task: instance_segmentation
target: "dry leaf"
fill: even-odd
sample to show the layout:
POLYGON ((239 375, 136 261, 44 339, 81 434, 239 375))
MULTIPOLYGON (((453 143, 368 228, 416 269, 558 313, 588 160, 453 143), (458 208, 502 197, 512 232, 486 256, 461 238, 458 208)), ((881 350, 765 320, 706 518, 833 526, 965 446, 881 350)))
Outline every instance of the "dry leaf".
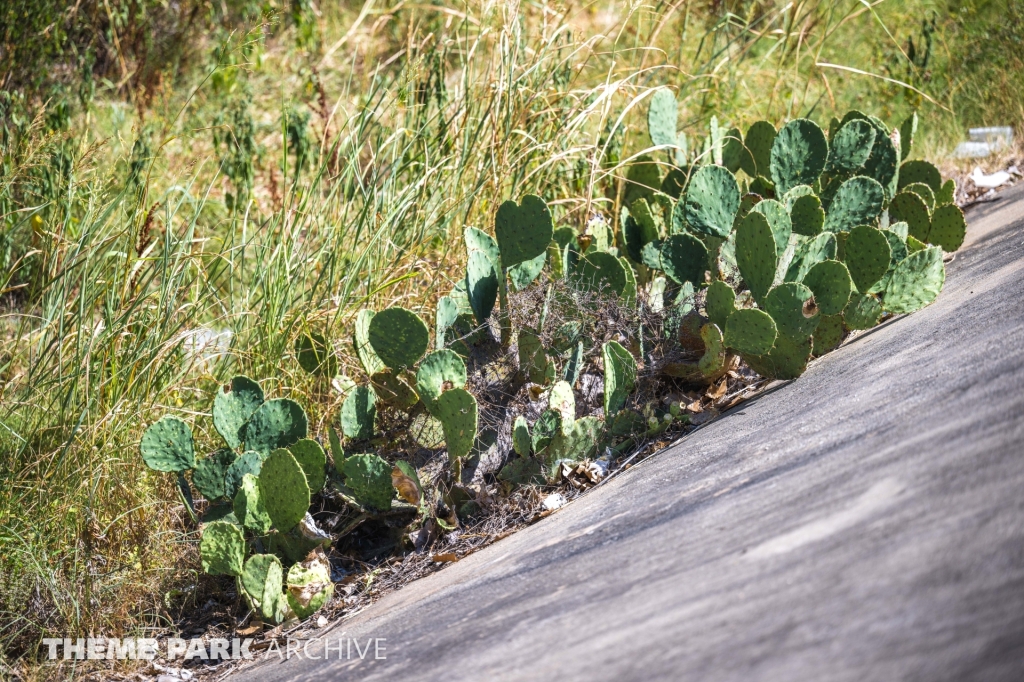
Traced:
POLYGON ((393 486, 398 492, 401 498, 410 504, 418 507, 420 500, 420 492, 419 487, 416 482, 409 476, 404 473, 399 467, 394 466, 391 473, 393 486))
POLYGON ((449 553, 444 553, 432 555, 431 560, 434 562, 443 563, 452 562, 456 562, 459 560, 457 555, 453 552, 447 552, 449 553))

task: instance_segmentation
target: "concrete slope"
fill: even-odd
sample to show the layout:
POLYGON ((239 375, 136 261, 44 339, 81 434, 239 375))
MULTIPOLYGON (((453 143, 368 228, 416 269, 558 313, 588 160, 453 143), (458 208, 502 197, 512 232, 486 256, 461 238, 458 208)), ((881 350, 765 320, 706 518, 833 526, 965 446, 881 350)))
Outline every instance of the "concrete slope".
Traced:
POLYGON ((254 680, 560 680, 780 680, 1024 680, 1024 191, 1010 190, 1000 201, 971 211, 968 241, 948 268, 947 288, 933 306, 874 330, 812 365, 802 378, 751 401, 547 519, 383 600, 329 636, 386 639, 386 660, 295 660, 261 665, 238 676, 254 680))

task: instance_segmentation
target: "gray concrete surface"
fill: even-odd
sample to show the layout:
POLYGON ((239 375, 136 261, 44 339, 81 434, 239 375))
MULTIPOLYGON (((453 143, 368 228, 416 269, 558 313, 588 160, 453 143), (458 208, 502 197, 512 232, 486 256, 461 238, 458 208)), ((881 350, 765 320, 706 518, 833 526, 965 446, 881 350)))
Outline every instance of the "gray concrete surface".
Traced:
POLYGON ((673 680, 799 680, 1024 680, 1024 187, 969 212, 969 240, 948 268, 947 288, 932 307, 874 330, 812 365, 805 376, 739 408, 540 523, 388 596, 332 633, 330 637, 386 638, 386 660, 298 660, 260 665, 231 679, 271 680, 673 680))

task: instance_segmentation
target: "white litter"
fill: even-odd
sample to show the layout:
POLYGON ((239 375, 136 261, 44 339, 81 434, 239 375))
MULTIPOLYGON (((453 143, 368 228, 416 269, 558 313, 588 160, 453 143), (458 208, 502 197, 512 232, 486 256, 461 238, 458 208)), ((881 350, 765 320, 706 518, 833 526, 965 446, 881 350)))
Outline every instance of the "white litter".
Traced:
POLYGON ((552 493, 545 498, 542 503, 545 509, 553 511, 565 505, 567 502, 566 498, 560 493, 552 493))
POLYGON ((980 167, 975 167, 970 177, 973 183, 980 188, 993 189, 1008 183, 1012 178, 1011 172, 1003 171, 998 171, 991 174, 987 174, 982 171, 980 167))

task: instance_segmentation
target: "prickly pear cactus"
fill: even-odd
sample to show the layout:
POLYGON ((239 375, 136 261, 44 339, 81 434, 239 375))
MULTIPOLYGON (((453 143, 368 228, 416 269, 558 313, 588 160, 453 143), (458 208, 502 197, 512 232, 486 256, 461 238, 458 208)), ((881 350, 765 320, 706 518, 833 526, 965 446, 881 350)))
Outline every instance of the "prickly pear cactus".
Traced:
POLYGON ((216 500, 226 495, 226 487, 225 478, 228 469, 238 456, 231 450, 224 447, 196 463, 192 476, 192 482, 202 495, 208 500, 216 500))
POLYGON ((724 370, 726 356, 723 335, 719 327, 715 324, 706 324, 701 327, 700 336, 705 345, 705 352, 698 362, 699 370, 706 380, 718 378, 724 370))
POLYGON ((285 601, 283 590, 283 568, 280 561, 276 556, 268 554, 258 554, 251 557, 246 561, 242 575, 242 585, 246 592, 256 603, 264 620, 273 623, 279 622, 278 615, 279 602, 285 601))
POLYGON ((648 113, 648 129, 652 142, 655 146, 676 145, 677 135, 676 129, 678 114, 676 99, 672 91, 664 88, 656 91, 652 97, 648 113))
POLYGON ((364 309, 357 314, 354 329, 354 345, 359 361, 368 376, 384 369, 384 363, 375 353, 369 341, 369 326, 376 313, 372 310, 364 309))
POLYGON ((536 258, 545 252, 553 234, 551 216, 546 204, 541 198, 534 195, 524 195, 519 205, 510 200, 503 203, 499 208, 495 218, 495 235, 500 251, 502 267, 509 268, 520 263, 536 258))
POLYGON ((937 207, 931 219, 931 227, 927 241, 932 244, 939 246, 946 252, 952 252, 958 250, 963 243, 966 233, 966 223, 961 209, 955 205, 950 204, 937 207))
POLYGON ((911 254, 897 266, 883 296, 883 306, 886 311, 898 314, 914 312, 933 302, 940 292, 944 282, 945 274, 941 247, 930 247, 911 254))
POLYGON ((326 481, 326 466, 327 460, 325 451, 316 441, 308 439, 301 439, 288 448, 299 465, 305 475, 311 495, 319 492, 323 487, 326 481))
POLYGON ((560 430, 560 418, 558 413, 551 409, 543 411, 533 426, 531 437, 532 440, 531 447, 532 452, 539 453, 547 448, 555 434, 560 430))
POLYGON ((517 454, 524 458, 531 454, 532 443, 529 425, 525 417, 521 415, 516 417, 513 427, 512 435, 513 447, 517 454))
POLYGON ((365 440, 373 437, 376 412, 375 397, 370 388, 365 386, 359 386, 351 391, 346 397, 343 403, 340 415, 340 424, 344 435, 348 438, 355 440, 365 440))
POLYGON ((467 380, 467 372, 465 363, 459 355, 450 350, 440 350, 428 355, 420 364, 417 374, 417 388, 420 396, 428 410, 433 413, 436 408, 436 401, 445 390, 452 388, 463 388, 467 380))
POLYGON ((823 355, 835 349, 842 341, 844 337, 843 319, 841 315, 823 315, 814 333, 812 341, 812 351, 814 355, 819 356, 823 355))
POLYGON ((877 130, 866 121, 862 120, 853 120, 840 127, 832 141, 829 160, 829 167, 839 171, 852 173, 862 168, 869 157, 873 147, 877 130))
POLYGON ((789 210, 792 227, 792 231, 796 234, 806 236, 815 236, 822 232, 825 222, 825 213, 818 196, 812 193, 807 193, 794 197, 789 210))
POLYGON ((572 426, 566 433, 559 429, 553 435, 545 453, 548 466, 548 476, 550 480, 554 480, 558 472, 559 464, 564 461, 576 462, 589 456, 597 449, 600 442, 601 432, 603 422, 595 417, 587 416, 574 421, 572 426))
POLYGON ((223 521, 215 521, 204 526, 200 543, 200 551, 202 567, 206 573, 214 575, 232 575, 237 576, 242 573, 245 554, 245 542, 241 528, 234 524, 223 521))
POLYGON ((303 562, 292 565, 288 572, 286 584, 287 590, 286 594, 288 604, 298 617, 303 620, 308 618, 325 605, 333 595, 334 586, 330 578, 330 568, 326 559, 318 555, 303 562))
POLYGON ((851 296, 850 300, 843 312, 843 319, 845 327, 850 330, 856 330, 869 329, 877 325, 883 312, 881 304, 875 296, 858 293, 854 292, 851 296))
POLYGON ((310 492, 306 477, 296 459, 288 450, 281 448, 273 451, 263 464, 259 477, 259 485, 260 497, 275 528, 283 532, 291 530, 303 519, 310 504, 310 492))
POLYGON ((370 321, 368 333, 370 345, 384 364, 393 369, 401 369, 413 367, 426 351, 429 344, 429 331, 425 323, 415 314, 405 308, 394 306, 379 312, 370 321))
POLYGON ((720 328, 724 328, 728 317, 736 310, 735 305, 736 295, 732 288, 722 281, 715 281, 708 288, 705 301, 707 317, 720 328))
POLYGON ((812 185, 824 169, 828 155, 828 143, 824 134, 816 124, 807 119, 796 119, 786 124, 777 134, 772 147, 770 165, 771 177, 776 187, 776 192, 781 196, 797 185, 812 185))
POLYGON ((246 449, 267 454, 274 449, 286 447, 307 435, 307 418, 301 406, 289 399, 273 399, 260 405, 252 415, 244 427, 244 440, 246 449))
POLYGON ((268 532, 272 522, 260 495, 259 482, 257 476, 246 472, 242 478, 240 485, 233 501, 233 509, 235 516, 243 527, 259 536, 268 532))
POLYGON ((382 458, 374 454, 357 454, 346 458, 343 470, 345 478, 345 484, 353 493, 356 499, 361 505, 383 511, 390 510, 394 494, 391 475, 392 467, 382 458))
POLYGON ((244 376, 237 376, 219 388, 214 400, 213 413, 214 426, 231 449, 239 448, 243 438, 243 428, 257 408, 264 402, 264 393, 256 382, 244 376))
POLYGON ((321 376, 334 377, 338 372, 338 360, 328 340, 321 334, 313 332, 312 333, 302 334, 295 341, 295 352, 300 366, 308 373, 321 376))
POLYGON ((768 177, 770 172, 771 153, 777 133, 775 127, 767 121, 757 121, 749 128, 744 139, 744 146, 750 153, 741 157, 741 167, 751 179, 759 176, 768 177))
POLYGON ((789 244, 792 231, 792 223, 788 212, 783 204, 774 200, 767 199, 758 202, 751 211, 760 213, 765 216, 771 229, 776 246, 777 256, 781 259, 789 244))
POLYGON ((859 225, 867 224, 875 220, 882 210, 884 195, 883 187, 872 178, 858 176, 845 181, 838 189, 829 205, 825 220, 824 229, 831 232, 843 232, 848 231, 859 225))
POLYGON ((727 347, 746 355, 760 355, 767 354, 773 346, 778 335, 776 324, 770 315, 762 310, 754 309, 739 309, 728 318, 724 334, 724 341, 727 347))
POLYGON ((460 313, 458 305, 455 300, 447 296, 439 298, 436 306, 435 319, 435 349, 440 350, 445 348, 447 332, 456 322, 460 313))
POLYGON ((524 329, 519 332, 518 339, 518 353, 520 368, 530 383, 539 384, 546 384, 553 380, 555 368, 548 358, 540 338, 532 331, 524 329))
POLYGON ((744 357, 750 367, 759 374, 766 378, 786 380, 796 379, 805 371, 811 355, 812 342, 810 337, 795 339, 780 334, 769 354, 757 357, 746 355, 744 357))
POLYGON ((413 379, 411 373, 406 370, 399 370, 387 369, 370 376, 371 386, 377 397, 378 402, 407 411, 419 403, 420 397, 412 387, 413 379))
POLYGON ((521 291, 527 288, 540 275, 547 260, 547 249, 546 251, 533 259, 519 263, 508 270, 509 281, 514 291, 521 291))
POLYGON ((688 281, 696 285, 704 283, 704 276, 708 266, 708 250, 702 241, 689 234, 683 233, 673 235, 662 242, 661 251, 661 261, 662 269, 669 278, 677 284, 681 284, 688 281))
POLYGON ((851 230, 845 244, 845 263, 855 286, 859 292, 866 292, 884 276, 889 267, 891 252, 888 241, 881 231, 870 226, 862 225, 851 230))
POLYGON ((816 264, 826 260, 835 258, 837 251, 837 242, 833 233, 825 232, 815 237, 798 241, 784 278, 785 282, 801 282, 807 274, 816 264))
POLYGON ((258 476, 263 464, 264 458, 260 453, 250 451, 244 453, 228 467, 225 477, 225 491, 226 497, 234 499, 241 485, 245 474, 250 474, 258 476))
POLYGON ((497 245, 489 236, 477 229, 470 227, 465 232, 468 254, 466 281, 466 290, 473 313, 479 323, 483 324, 489 317, 497 300, 499 285, 499 272, 500 266, 497 260, 497 245))
POLYGON ((465 457, 472 449, 477 431, 478 408, 476 399, 467 391, 461 387, 443 392, 437 401, 435 415, 441 422, 443 427, 450 460, 465 457))
POLYGON ((715 237, 727 237, 732 229, 734 220, 739 208, 739 189, 734 176, 724 167, 713 165, 702 166, 691 178, 684 198, 684 214, 686 222, 693 231, 715 237))
POLYGON ((819 313, 811 290, 802 283, 788 282, 772 289, 765 301, 765 309, 775 322, 778 334, 786 336, 791 340, 798 341, 811 336, 818 323, 819 313))
POLYGON ((620 260, 610 253, 602 251, 587 252, 580 260, 575 271, 574 277, 580 287, 593 291, 602 291, 620 296, 624 293, 627 283, 627 276, 624 268, 620 260))
POLYGON ((905 162, 900 166, 898 187, 901 190, 907 186, 916 183, 922 183, 928 185, 937 195, 942 187, 941 174, 937 168, 928 161, 920 160, 910 160, 905 162))
POLYGON ((848 270, 844 264, 835 260, 823 260, 812 267, 802 279, 803 284, 809 288, 814 295, 815 302, 821 315, 826 316, 837 316, 847 307, 853 288, 853 284, 848 270))
POLYGON ((929 186, 923 183, 912 183, 901 189, 901 192, 910 192, 918 195, 923 201, 929 212, 935 210, 935 194, 929 186))
POLYGON ((149 468, 162 472, 182 472, 195 467, 195 456, 191 429, 186 423, 175 417, 165 416, 147 428, 141 440, 140 449, 144 461, 149 468))
POLYGON ((907 222, 909 234, 922 241, 927 240, 931 227, 931 218, 927 206, 918 194, 911 192, 900 192, 891 201, 888 210, 891 221, 907 222))
POLYGON ((755 300, 762 300, 773 283, 778 265, 778 258, 775 239, 767 218, 761 213, 751 212, 737 225, 735 242, 736 260, 740 271, 755 300))
POLYGON ((549 397, 549 409, 553 410, 560 415, 561 425, 563 431, 570 428, 576 416, 576 412, 575 397, 571 386, 565 381, 558 381, 552 386, 549 397))
POLYGON ((604 412, 606 416, 611 416, 624 407, 628 396, 635 385, 637 368, 636 362, 631 353, 616 341, 607 341, 602 348, 602 354, 604 369, 604 412))

